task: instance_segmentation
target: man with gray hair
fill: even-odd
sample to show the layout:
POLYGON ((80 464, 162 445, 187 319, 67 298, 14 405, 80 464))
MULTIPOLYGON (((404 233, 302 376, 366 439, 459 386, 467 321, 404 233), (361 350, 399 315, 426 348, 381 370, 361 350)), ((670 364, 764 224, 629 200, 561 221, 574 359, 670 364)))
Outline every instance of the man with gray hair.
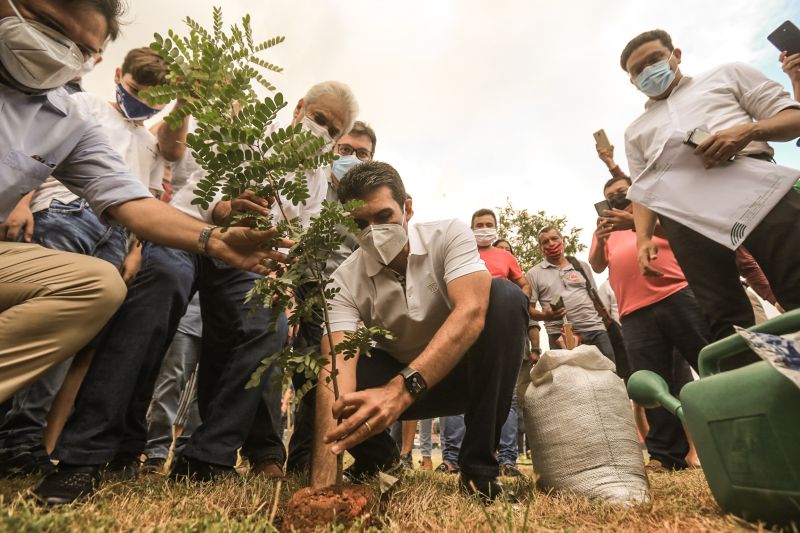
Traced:
MULTIPOLYGON (((199 292, 203 328, 201 349, 198 359, 198 404, 202 421, 172 465, 172 478, 208 481, 236 474, 233 468, 239 447, 254 471, 272 477, 281 476, 286 453, 280 435, 280 389, 274 387, 275 368, 264 374, 259 387, 245 389, 247 382, 264 357, 281 349, 287 336, 287 320, 282 314, 273 329, 270 309, 244 302, 259 276, 235 270, 202 255, 147 243, 143 251, 143 267, 98 347, 54 454, 60 461, 57 471, 45 478, 34 494, 47 504, 65 504, 92 493, 99 483, 101 468, 136 474, 147 437, 146 414, 161 362, 194 293, 199 292)), ((327 191, 326 169, 314 169, 305 173, 311 197, 297 207, 287 200, 282 210, 276 203, 247 192, 231 201, 221 201, 221 195, 205 210, 191 203, 203 170, 196 171, 170 203, 179 210, 206 223, 222 224, 234 214, 270 214, 275 222, 285 217, 298 218, 306 224, 319 212, 327 191)), ((291 123, 327 140, 326 150, 351 127, 357 107, 349 87, 339 82, 327 82, 314 86, 307 97, 299 101, 291 123)), ((183 157, 193 158, 187 150, 183 157)))

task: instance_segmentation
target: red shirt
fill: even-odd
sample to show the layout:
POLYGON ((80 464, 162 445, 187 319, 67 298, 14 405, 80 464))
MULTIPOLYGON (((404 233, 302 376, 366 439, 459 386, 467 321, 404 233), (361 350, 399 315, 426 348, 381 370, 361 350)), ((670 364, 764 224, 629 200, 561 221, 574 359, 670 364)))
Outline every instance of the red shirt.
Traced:
MULTIPOLYGON (((686 279, 671 249, 667 240, 653 236, 653 242, 658 248, 658 258, 651 263, 654 268, 662 272, 664 276, 654 277, 641 275, 638 263, 638 251, 636 243, 636 235, 634 231, 617 231, 610 234, 605 249, 609 270, 609 281, 617 299, 620 317, 658 302, 688 286, 686 279)), ((594 250, 597 245, 595 236, 590 249, 594 250)))
POLYGON ((487 248, 479 248, 479 254, 493 278, 504 278, 511 281, 515 281, 524 276, 515 257, 508 251, 491 246, 487 248))

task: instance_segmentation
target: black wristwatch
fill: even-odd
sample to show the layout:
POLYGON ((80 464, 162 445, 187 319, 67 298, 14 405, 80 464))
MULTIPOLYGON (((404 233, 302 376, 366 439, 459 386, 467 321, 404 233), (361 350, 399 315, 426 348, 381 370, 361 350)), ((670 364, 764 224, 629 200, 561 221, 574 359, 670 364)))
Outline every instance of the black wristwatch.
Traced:
POLYGON ((415 400, 424 394, 427 390, 427 383, 418 371, 410 367, 407 367, 400 371, 400 375, 404 378, 405 385, 410 394, 415 400))

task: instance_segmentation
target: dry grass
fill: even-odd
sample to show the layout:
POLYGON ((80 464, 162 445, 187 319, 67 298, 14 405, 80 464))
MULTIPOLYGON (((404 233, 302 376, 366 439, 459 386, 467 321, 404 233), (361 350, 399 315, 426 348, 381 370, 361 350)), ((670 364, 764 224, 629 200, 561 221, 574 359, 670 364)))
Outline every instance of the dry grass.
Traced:
MULTIPOLYGON (((414 473, 403 479, 383 501, 381 511, 367 523, 353 529, 371 528, 394 532, 465 531, 538 531, 707 532, 752 530, 759 528, 721 514, 700 471, 651 474, 652 506, 622 509, 592 502, 570 495, 541 493, 526 479, 506 483, 521 497, 519 504, 497 503, 487 508, 457 493, 456 477, 443 474, 414 473)), ((210 485, 175 484, 159 476, 150 476, 137 481, 104 483, 102 490, 85 503, 50 510, 40 508, 31 502, 29 490, 38 482, 35 478, 0 482, 0 500, 2 504, 0 531, 271 531, 280 526, 280 506, 274 525, 269 522, 277 484, 262 479, 246 478, 210 485)), ((301 485, 302 479, 290 478, 282 484, 280 493, 281 506, 301 485)))

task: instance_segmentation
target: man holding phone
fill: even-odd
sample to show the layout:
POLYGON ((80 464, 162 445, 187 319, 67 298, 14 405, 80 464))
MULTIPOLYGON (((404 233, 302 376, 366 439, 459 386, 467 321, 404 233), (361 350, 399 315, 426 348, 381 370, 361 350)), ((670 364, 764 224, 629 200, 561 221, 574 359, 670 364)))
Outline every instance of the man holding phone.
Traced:
POLYGON ((586 263, 565 255, 563 237, 558 229, 553 227, 544 227, 538 234, 540 248, 545 256, 545 260, 536 265, 525 274, 531 289, 531 304, 529 310, 531 320, 544 321, 551 347, 557 347, 565 315, 574 332, 582 337, 582 344, 595 345, 608 358, 615 362, 615 354, 603 320, 599 313, 591 292, 597 290, 595 282, 586 263), (542 308, 536 310, 535 302, 542 308))
MULTIPOLYGON (((722 65, 694 77, 685 76, 680 72, 681 50, 674 47, 670 36, 664 30, 653 30, 639 35, 628 43, 621 54, 620 65, 630 77, 630 82, 649 98, 644 111, 627 129, 625 137, 631 175, 635 180, 650 163, 656 159, 665 140, 676 131, 704 126, 712 135, 696 147, 695 154, 702 158, 706 169, 725 164, 733 155, 772 160, 773 151, 767 141, 787 141, 800 136, 800 104, 791 99, 781 86, 750 66, 739 63, 722 65)), ((734 251, 672 219, 654 212, 639 204, 633 204, 640 268, 648 276, 664 275, 651 262, 658 257, 658 248, 651 238, 658 219, 698 301, 711 320, 712 340, 732 334, 734 325, 748 327, 754 324, 754 313, 739 280, 734 251)), ((788 191, 743 242, 765 272, 778 300, 787 310, 800 307, 800 199, 795 191, 788 191)))

